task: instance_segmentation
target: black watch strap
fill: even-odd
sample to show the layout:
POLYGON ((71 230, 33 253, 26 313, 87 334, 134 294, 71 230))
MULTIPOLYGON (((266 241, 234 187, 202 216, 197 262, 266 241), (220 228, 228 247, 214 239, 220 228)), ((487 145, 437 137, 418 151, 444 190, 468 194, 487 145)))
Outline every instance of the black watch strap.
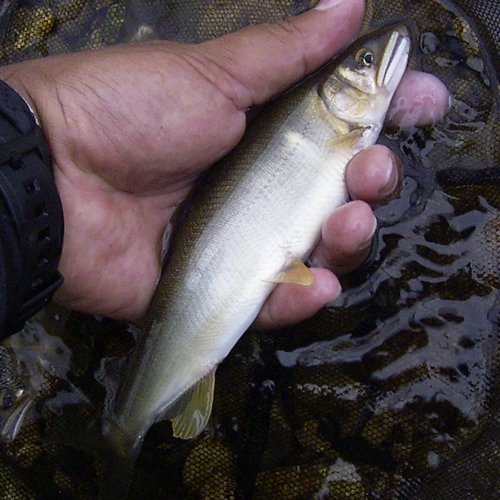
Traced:
POLYGON ((0 334, 5 336, 21 329, 25 321, 48 303, 63 280, 57 268, 61 253, 64 227, 62 206, 54 180, 49 150, 42 131, 25 101, 7 84, 0 80, 0 334))

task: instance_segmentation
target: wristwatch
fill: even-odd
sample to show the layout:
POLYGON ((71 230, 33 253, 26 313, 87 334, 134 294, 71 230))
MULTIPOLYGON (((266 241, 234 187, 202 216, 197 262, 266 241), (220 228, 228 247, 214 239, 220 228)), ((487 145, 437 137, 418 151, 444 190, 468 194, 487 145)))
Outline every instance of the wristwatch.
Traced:
POLYGON ((0 338, 19 331, 24 325, 25 321, 48 303, 63 280, 57 269, 61 253, 64 227, 62 205, 54 180, 51 157, 47 143, 34 115, 22 97, 4 82, 0 81, 0 338))

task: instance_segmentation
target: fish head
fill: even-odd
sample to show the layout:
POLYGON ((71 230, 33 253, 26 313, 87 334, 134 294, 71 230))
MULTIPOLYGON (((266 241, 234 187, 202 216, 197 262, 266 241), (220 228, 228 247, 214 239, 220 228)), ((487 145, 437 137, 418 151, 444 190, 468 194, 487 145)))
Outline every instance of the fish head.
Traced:
POLYGON ((318 92, 328 112, 344 122, 358 126, 368 126, 382 123, 393 96, 406 69, 410 50, 410 39, 408 28, 403 24, 395 24, 366 36, 351 46, 329 74, 323 80, 318 87, 318 92))

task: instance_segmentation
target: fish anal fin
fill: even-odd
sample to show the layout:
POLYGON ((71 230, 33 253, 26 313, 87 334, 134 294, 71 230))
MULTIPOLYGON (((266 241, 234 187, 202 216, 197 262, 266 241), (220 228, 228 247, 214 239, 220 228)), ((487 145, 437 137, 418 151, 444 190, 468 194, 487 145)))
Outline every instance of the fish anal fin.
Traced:
POLYGON ((310 268, 309 268, 297 257, 293 257, 288 264, 287 268, 275 277, 269 280, 269 282, 276 283, 289 283, 307 286, 311 285, 314 281, 314 276, 310 268))
POLYGON ((333 149, 342 148, 352 148, 357 142, 361 137, 365 130, 366 130, 370 127, 358 127, 346 133, 333 138, 327 141, 327 146, 333 149))
POLYGON ((182 396, 168 412, 168 417, 172 423, 173 433, 174 437, 184 439, 192 439, 199 435, 205 428, 209 420, 211 413, 213 401, 215 380, 215 370, 214 370, 198 382, 182 396))

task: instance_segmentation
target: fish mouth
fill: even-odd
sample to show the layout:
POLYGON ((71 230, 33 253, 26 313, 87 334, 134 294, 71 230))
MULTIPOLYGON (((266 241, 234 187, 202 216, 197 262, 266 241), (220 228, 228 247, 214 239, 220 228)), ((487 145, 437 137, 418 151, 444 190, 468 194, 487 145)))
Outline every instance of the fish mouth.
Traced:
POLYGON ((398 24, 392 28, 390 37, 386 45, 380 65, 377 74, 376 84, 380 88, 386 88, 390 91, 394 91, 396 86, 398 85, 406 69, 410 48, 410 40, 409 31, 405 24, 398 24))

